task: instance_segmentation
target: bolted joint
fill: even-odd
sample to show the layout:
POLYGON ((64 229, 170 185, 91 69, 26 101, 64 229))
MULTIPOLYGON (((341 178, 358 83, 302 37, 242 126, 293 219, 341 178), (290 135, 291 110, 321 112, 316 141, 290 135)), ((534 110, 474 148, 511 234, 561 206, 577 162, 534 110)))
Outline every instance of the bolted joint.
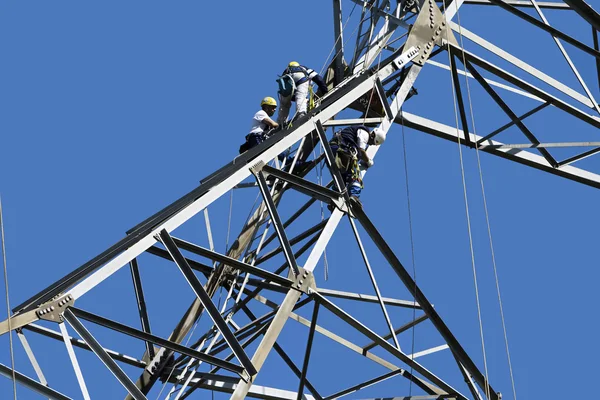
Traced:
POLYGON ((313 273, 301 267, 298 267, 299 271, 298 276, 294 275, 292 271, 288 274, 288 278, 293 281, 292 288, 304 293, 308 293, 312 290, 316 291, 316 284, 315 279, 313 273))
POLYGON ((259 162, 255 164, 250 167, 250 171, 255 175, 257 175, 262 170, 265 165, 266 164, 262 161, 259 161, 259 162))
POLYGON ((72 295, 68 294, 63 296, 57 296, 47 303, 40 305, 36 311, 36 314, 39 319, 58 323, 63 321, 63 317, 62 314, 67 307, 74 305, 75 300, 72 295))

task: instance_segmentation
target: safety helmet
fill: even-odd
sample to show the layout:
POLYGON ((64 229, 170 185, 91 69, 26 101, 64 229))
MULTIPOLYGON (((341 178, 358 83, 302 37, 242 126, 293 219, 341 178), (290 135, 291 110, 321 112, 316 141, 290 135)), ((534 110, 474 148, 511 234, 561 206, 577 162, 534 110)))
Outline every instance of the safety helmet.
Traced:
POLYGON ((294 61, 293 61, 289 63, 288 66, 288 67, 292 68, 290 67, 297 67, 301 65, 298 62, 294 61))
POLYGON ((385 141, 386 137, 386 132, 379 128, 377 128, 373 130, 374 137, 373 140, 374 144, 378 146, 382 144, 385 141))
POLYGON ((261 102, 261 107, 264 105, 273 106, 277 107, 277 103, 275 99, 271 97, 265 97, 261 102))

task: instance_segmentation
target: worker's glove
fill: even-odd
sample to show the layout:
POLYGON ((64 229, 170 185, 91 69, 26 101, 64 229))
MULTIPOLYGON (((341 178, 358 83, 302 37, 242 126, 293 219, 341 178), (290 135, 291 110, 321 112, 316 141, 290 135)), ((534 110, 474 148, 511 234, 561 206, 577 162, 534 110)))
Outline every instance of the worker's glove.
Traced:
POLYGON ((362 164, 365 169, 367 169, 373 166, 374 164, 374 160, 372 159, 367 160, 369 161, 362 161, 362 164))
POLYGON ((328 91, 327 87, 319 87, 319 88, 316 93, 317 96, 319 97, 323 97, 328 91))

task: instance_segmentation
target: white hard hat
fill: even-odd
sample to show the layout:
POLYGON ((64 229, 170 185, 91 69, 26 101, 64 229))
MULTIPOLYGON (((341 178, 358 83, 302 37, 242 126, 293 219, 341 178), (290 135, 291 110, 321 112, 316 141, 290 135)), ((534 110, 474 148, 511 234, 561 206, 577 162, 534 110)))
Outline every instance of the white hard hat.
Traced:
POLYGON ((373 140, 374 144, 379 146, 380 145, 385 141, 386 137, 386 132, 379 128, 377 128, 373 130, 374 136, 373 140))

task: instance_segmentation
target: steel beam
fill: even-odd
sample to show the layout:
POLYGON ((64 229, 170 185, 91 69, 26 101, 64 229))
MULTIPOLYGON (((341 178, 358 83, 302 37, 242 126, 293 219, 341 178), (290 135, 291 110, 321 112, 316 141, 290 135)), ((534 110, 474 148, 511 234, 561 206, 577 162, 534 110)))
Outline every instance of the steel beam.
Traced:
POLYGON ((565 166, 572 163, 591 156, 600 152, 600 147, 596 147, 598 148, 592 149, 590 150, 580 154, 566 159, 558 163, 559 168, 560 167, 565 166))
POLYGON ((298 191, 328 204, 340 198, 340 193, 326 188, 322 186, 296 176, 274 168, 264 164, 261 171, 265 177, 271 175, 290 184, 290 186, 298 191))
MULTIPOLYGON (((378 303, 378 297, 371 295, 354 293, 341 291, 323 288, 318 288, 317 291, 321 294, 328 297, 339 298, 374 303, 378 303)), ((417 302, 381 297, 382 301, 387 305, 400 307, 412 309, 421 309, 417 302)))
MULTIPOLYGON (((597 188, 600 188, 600 175, 578 168, 566 165, 559 168, 555 168, 548 163, 543 157, 523 150, 515 149, 483 149, 484 152, 521 164, 577 182, 597 188)), ((397 118, 396 122, 400 124, 403 123, 407 127, 415 129, 456 143, 458 137, 464 141, 464 134, 462 130, 427 119, 407 112, 403 112, 403 118, 397 118)), ((481 137, 471 133, 471 140, 480 141, 481 137)), ((501 145, 502 143, 494 141, 488 141, 492 145, 501 145)))
MULTIPOLYGON (((186 259, 191 268, 199 272, 208 277, 214 270, 209 266, 191 259, 187 258, 186 259)), ((170 254, 165 250, 156 246, 151 246, 145 251, 148 253, 157 256, 166 260, 172 261, 170 254)))
MULTIPOLYGON (((546 84, 590 108, 595 109, 594 105, 590 99, 571 88, 511 54, 467 29, 464 26, 451 22, 450 25, 453 31, 459 35, 470 40, 484 49, 492 53, 532 76, 542 81, 546 84)), ((493 83, 488 80, 491 85, 493 83)))
MULTIPOLYGON (((467 60, 466 67, 483 88, 504 112, 518 127, 522 132, 533 144, 538 145, 540 142, 512 110, 493 89, 483 78, 475 68, 467 60)), ((544 148, 538 148, 538 150, 547 161, 551 165, 555 167, 559 165, 551 154, 544 148)))
POLYGON ((30 346, 26 337, 22 330, 18 330, 17 335, 22 345, 39 380, 41 384, 48 386, 48 383, 38 362, 33 351, 30 346))
POLYGON ((317 302, 315 302, 312 316, 311 321, 304 358, 302 370, 299 383, 298 394, 297 400, 301 400, 304 390, 305 382, 307 378, 307 374, 310 358, 313 340, 318 317, 319 305, 317 302))
POLYGON ((373 272, 357 228, 352 218, 348 214, 348 218, 364 262, 373 287, 375 291, 378 301, 391 336, 398 350, 401 350, 401 347, 394 331, 394 329, 383 300, 373 272))
POLYGON ((66 348, 74 371, 84 400, 91 400, 89 394, 80 366, 73 348, 69 339, 69 336, 67 328, 64 322, 59 323, 59 328, 62 334, 64 343, 66 348))
POLYGON ((589 5, 585 1, 581 0, 562 0, 569 5, 572 10, 576 12, 592 26, 596 30, 600 30, 600 15, 589 5))
POLYGON ((295 276, 298 276, 300 272, 290 244, 286 234, 272 197, 268 189, 267 183, 263 173, 260 169, 252 171, 255 175, 267 209, 271 218, 275 230, 278 236, 285 257, 289 267, 295 276))
POLYGON ((151 334, 146 333, 111 320, 88 312, 77 308, 71 307, 70 309, 75 316, 100 325, 115 331, 143 340, 149 341, 160 346, 168 349, 206 362, 210 364, 216 365, 240 375, 243 374, 244 368, 234 364, 222 361, 218 358, 199 352, 184 346, 167 340, 151 334))
POLYGON ((343 310, 318 293, 315 293, 316 299, 319 303, 345 322, 367 337, 378 342, 381 347, 389 353, 403 362, 412 367, 415 371, 419 373, 446 392, 446 393, 454 396, 458 399, 467 400, 460 392, 442 380, 423 366, 409 357, 404 353, 393 346, 388 342, 343 310))
MULTIPOLYGON (((138 266, 137 259, 133 259, 130 263, 130 266, 134 288, 142 330, 147 333, 151 333, 150 325, 146 307, 145 298, 142 285, 138 266)), ((154 358, 155 354, 154 349, 150 342, 146 342, 147 353, 148 353, 150 358, 154 358)))
MULTIPOLYGON (((397 335, 412 328, 418 324, 428 319, 428 315, 423 315, 407 323, 402 326, 393 332, 397 335)), ((363 347, 363 351, 368 351, 378 346, 378 342, 372 341, 371 343, 363 347)), ((391 338, 391 335, 387 335, 382 338, 387 341, 391 338)))
POLYGON ((218 310, 192 270, 167 231, 163 229, 159 234, 159 238, 171 255, 174 261, 181 271, 206 311, 217 328, 223 336, 250 377, 256 373, 256 369, 235 337, 229 329, 226 323, 218 310))
MULTIPOLYGON (((135 367, 142 368, 142 369, 146 367, 146 363, 133 357, 120 353, 110 349, 104 348, 104 351, 115 360, 128 364, 135 367)), ((28 324, 23 329, 60 341, 64 342, 64 338, 61 333, 39 325, 33 324, 28 324)), ((79 339, 69 336, 67 337, 73 346, 90 351, 92 350, 87 343, 79 339)))
POLYGON ((381 235, 361 208, 357 207, 353 207, 353 211, 360 223, 406 287, 420 305, 433 324, 449 346, 455 355, 474 378, 480 387, 489 389, 493 400, 499 400, 495 390, 491 387, 487 381, 486 377, 482 374, 428 300, 420 289, 416 284, 412 277, 404 267, 381 235))
MULTIPOLYGON (((312 227, 299 234, 293 238, 289 240, 290 246, 298 243, 312 235, 320 231, 326 224, 328 219, 324 219, 324 220, 320 222, 312 227)), ((283 248, 280 246, 276 248, 265 254, 256 260, 255 265, 259 265, 283 251, 283 248)))
MULTIPOLYGON (((538 2, 538 5, 542 8, 561 10, 565 10, 570 11, 571 9, 569 5, 557 2, 538 2)), ((533 8, 533 6, 529 0, 505 0, 505 3, 516 7, 529 8, 533 8)), ((479 5, 496 6, 489 0, 465 0, 462 4, 469 5, 479 5)), ((438 0, 438 2, 442 2, 438 0)))
POLYGON ((344 74, 344 52, 343 29, 342 7, 341 0, 333 0, 333 15, 334 37, 334 43, 335 53, 333 58, 334 76, 333 86, 335 86, 342 82, 344 74))
POLYGON ((207 249, 197 245, 172 236, 172 238, 176 246, 176 247, 210 259, 230 266, 245 272, 247 272, 262 278, 282 285, 288 287, 291 285, 291 281, 286 278, 262 269, 240 261, 230 257, 207 249))
POLYGON ((125 388, 135 400, 147 400, 146 396, 135 385, 124 372, 108 354, 92 335, 83 325, 72 312, 68 307, 63 314, 65 319, 82 338, 90 347, 92 350, 105 365, 109 370, 125 388))
MULTIPOLYGON (((45 385, 38 382, 17 371, 14 371, 15 377, 18 383, 26 387, 51 400, 71 400, 71 398, 66 396, 61 393, 50 388, 45 385)), ((10 368, 0 363, 0 374, 7 378, 12 380, 13 376, 13 370, 10 368)))
POLYGON ((466 113, 462 93, 460 82, 456 66, 456 60, 454 55, 450 55, 451 74, 459 112, 462 126, 464 132, 466 132, 465 137, 468 143, 470 140, 467 116, 466 113))
MULTIPOLYGON (((477 144, 481 149, 481 143, 490 139, 509 128, 517 123, 511 120, 510 122, 495 130, 478 141, 477 144)), ((540 111, 550 104, 547 102, 540 105, 518 117, 518 120, 522 121, 528 117, 540 111)))
POLYGON ((397 369, 374 378, 358 384, 343 390, 337 392, 326 397, 324 400, 333 400, 346 395, 354 393, 369 386, 379 383, 388 379, 402 374, 403 370, 401 369, 397 369))
POLYGON ((600 58, 600 53, 581 42, 573 38, 557 29, 547 25, 543 22, 518 9, 513 6, 508 4, 502 0, 488 0, 492 3, 509 12, 527 22, 549 33, 553 36, 561 39, 568 43, 593 56, 593 57, 600 58))
MULTIPOLYGON (((600 50, 598 36, 598 30, 594 29, 592 29, 593 42, 595 51, 599 51, 600 50)), ((596 61, 597 79, 599 87, 600 87, 600 59, 597 58, 595 61, 596 61)))

